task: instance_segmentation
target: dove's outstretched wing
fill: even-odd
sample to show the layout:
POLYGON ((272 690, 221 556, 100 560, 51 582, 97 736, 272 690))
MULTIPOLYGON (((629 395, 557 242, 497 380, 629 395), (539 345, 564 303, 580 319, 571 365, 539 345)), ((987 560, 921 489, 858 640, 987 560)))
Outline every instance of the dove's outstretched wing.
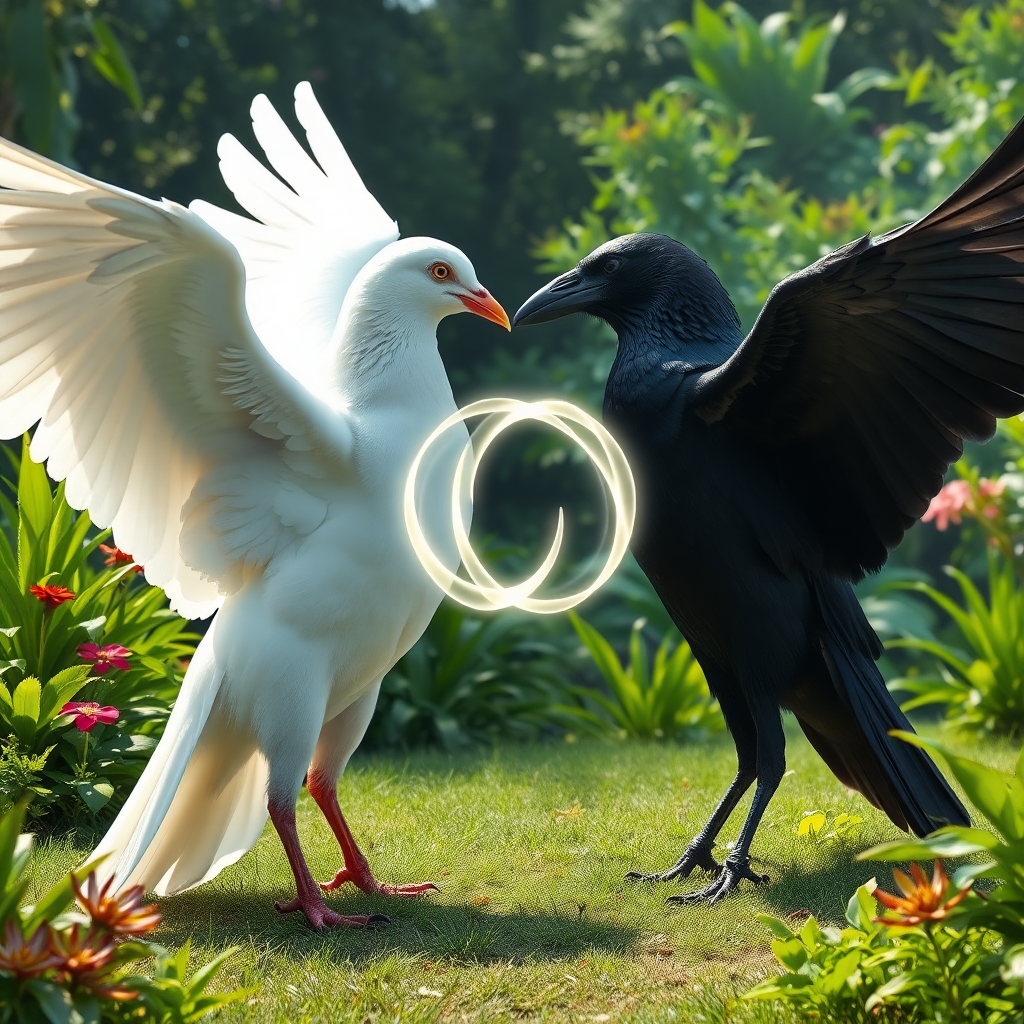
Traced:
MULTIPOLYGON (((193 212, 166 200, 158 203, 95 181, 0 139, 0 432, 0 437, 13 438, 38 422, 30 453, 58 480, 66 480, 66 496, 73 507, 88 509, 97 525, 113 527, 116 542, 145 566, 147 579, 165 589, 178 609, 189 616, 210 614, 221 603, 217 577, 185 563, 181 553, 182 511, 196 485, 213 465, 284 465, 309 458, 303 452, 344 460, 351 449, 351 432, 343 413, 314 398, 269 355, 252 329, 244 304, 244 268, 234 247, 193 212)), ((267 532, 282 525, 253 523, 254 516, 274 514, 273 501, 253 501, 245 511, 246 522, 227 522, 234 558, 243 557, 257 539, 267 549, 267 532)))
POLYGON ((253 130, 270 164, 285 182, 271 173, 230 134, 223 135, 218 146, 222 176, 242 207, 258 220, 253 221, 197 199, 189 207, 231 241, 242 255, 247 277, 246 305, 255 330, 273 356, 315 394, 322 386, 334 347, 331 342, 346 293, 357 273, 374 254, 399 237, 398 227, 366 188, 306 81, 295 88, 295 111, 316 161, 303 149, 264 94, 256 97, 251 106, 253 130))

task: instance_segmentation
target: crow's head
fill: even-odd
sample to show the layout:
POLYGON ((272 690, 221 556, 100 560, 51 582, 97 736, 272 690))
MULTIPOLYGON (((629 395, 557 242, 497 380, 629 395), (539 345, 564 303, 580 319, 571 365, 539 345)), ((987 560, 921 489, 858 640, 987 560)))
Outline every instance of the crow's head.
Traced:
POLYGON ((618 332, 624 327, 638 327, 669 316, 682 316, 685 321, 692 315, 738 328, 738 319, 727 293, 714 273, 702 259, 685 246, 666 235, 651 233, 636 233, 618 237, 601 246, 578 263, 576 267, 551 281, 527 300, 514 316, 514 326, 542 323, 576 312, 583 312, 607 321, 618 332))

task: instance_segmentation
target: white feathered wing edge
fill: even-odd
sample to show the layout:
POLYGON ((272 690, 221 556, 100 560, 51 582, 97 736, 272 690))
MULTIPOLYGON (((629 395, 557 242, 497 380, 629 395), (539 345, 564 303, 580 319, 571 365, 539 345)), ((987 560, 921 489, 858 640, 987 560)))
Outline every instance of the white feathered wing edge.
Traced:
MULTIPOLYGON (((180 559, 180 514, 193 490, 214 503, 218 495, 195 487, 213 465, 238 456, 275 466, 287 448, 345 462, 352 447, 349 427, 272 360, 250 326, 243 302, 244 279, 237 251, 185 209, 112 188, 0 139, 0 400, 0 432, 14 437, 41 419, 31 453, 58 479, 66 478, 71 504, 87 508, 147 565, 147 576, 189 614, 210 614, 220 603, 218 583, 203 566, 196 571, 180 559), (211 464, 208 440, 217 436, 219 454, 211 464), (142 412, 138 433, 130 421, 142 412)), ((224 669, 217 661, 214 624, 196 651, 163 737, 136 787, 89 862, 120 888, 139 883, 163 896, 209 880, 253 845, 266 823, 267 764, 249 738, 230 731, 215 709, 224 669)), ((340 307, 355 259, 386 244, 395 228, 376 216, 366 236, 330 253, 334 288, 324 324, 340 307)), ((224 561, 249 560, 253 553, 239 550, 239 536, 210 539, 224 561)), ((235 534, 267 535, 250 521, 254 514, 277 514, 272 503, 247 511, 235 534)), ((325 120, 305 108, 323 147, 325 120)))

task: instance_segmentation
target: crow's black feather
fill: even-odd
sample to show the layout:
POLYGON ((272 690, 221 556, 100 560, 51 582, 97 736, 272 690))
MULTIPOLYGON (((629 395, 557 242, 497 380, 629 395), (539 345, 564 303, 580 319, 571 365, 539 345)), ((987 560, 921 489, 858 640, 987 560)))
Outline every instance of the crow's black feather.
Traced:
POLYGON ((956 193, 923 219, 873 239, 859 238, 777 285, 746 339, 728 294, 702 259, 666 235, 636 234, 612 240, 526 302, 515 321, 530 324, 580 310, 604 318, 620 340, 605 393, 604 418, 624 446, 638 482, 639 511, 632 551, 704 668, 738 748, 739 772, 712 818, 672 869, 650 878, 672 878, 715 865, 710 853, 719 830, 755 776, 758 789, 733 853, 703 895, 714 900, 751 873, 747 851, 762 814, 785 770, 779 707, 792 709, 815 747, 838 777, 885 811, 898 826, 923 834, 947 823, 968 824, 968 814, 926 754, 889 736, 890 730, 910 728, 874 664, 881 651, 849 584, 879 567, 936 493, 965 441, 991 438, 997 419, 1024 411, 1024 120, 956 193))

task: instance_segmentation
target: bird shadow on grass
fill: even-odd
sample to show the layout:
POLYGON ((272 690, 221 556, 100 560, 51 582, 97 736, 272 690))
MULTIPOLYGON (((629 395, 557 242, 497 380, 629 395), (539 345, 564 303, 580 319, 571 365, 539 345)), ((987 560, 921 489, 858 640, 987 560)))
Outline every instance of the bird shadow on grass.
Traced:
POLYGON ((549 913, 522 909, 508 911, 463 904, 439 904, 426 898, 410 899, 371 897, 360 893, 327 899, 330 908, 343 915, 385 913, 392 919, 390 924, 364 929, 338 928, 315 932, 299 913, 282 916, 273 908, 273 898, 288 899, 290 894, 198 890, 161 901, 163 920, 155 939, 172 947, 188 941, 214 947, 271 945, 276 951, 301 957, 317 954, 359 963, 394 953, 437 959, 473 960, 484 963, 571 958, 589 950, 624 952, 635 947, 640 932, 632 926, 593 919, 583 907, 577 915, 553 907, 549 913))
POLYGON ((821 923, 842 924, 848 902, 858 888, 878 870, 887 866, 856 861, 856 857, 859 847, 841 846, 834 849, 822 848, 819 856, 810 862, 785 865, 767 862, 755 862, 754 868, 769 875, 770 883, 757 889, 761 902, 767 905, 766 910, 782 917, 792 915, 803 916, 802 912, 809 911, 821 923))

